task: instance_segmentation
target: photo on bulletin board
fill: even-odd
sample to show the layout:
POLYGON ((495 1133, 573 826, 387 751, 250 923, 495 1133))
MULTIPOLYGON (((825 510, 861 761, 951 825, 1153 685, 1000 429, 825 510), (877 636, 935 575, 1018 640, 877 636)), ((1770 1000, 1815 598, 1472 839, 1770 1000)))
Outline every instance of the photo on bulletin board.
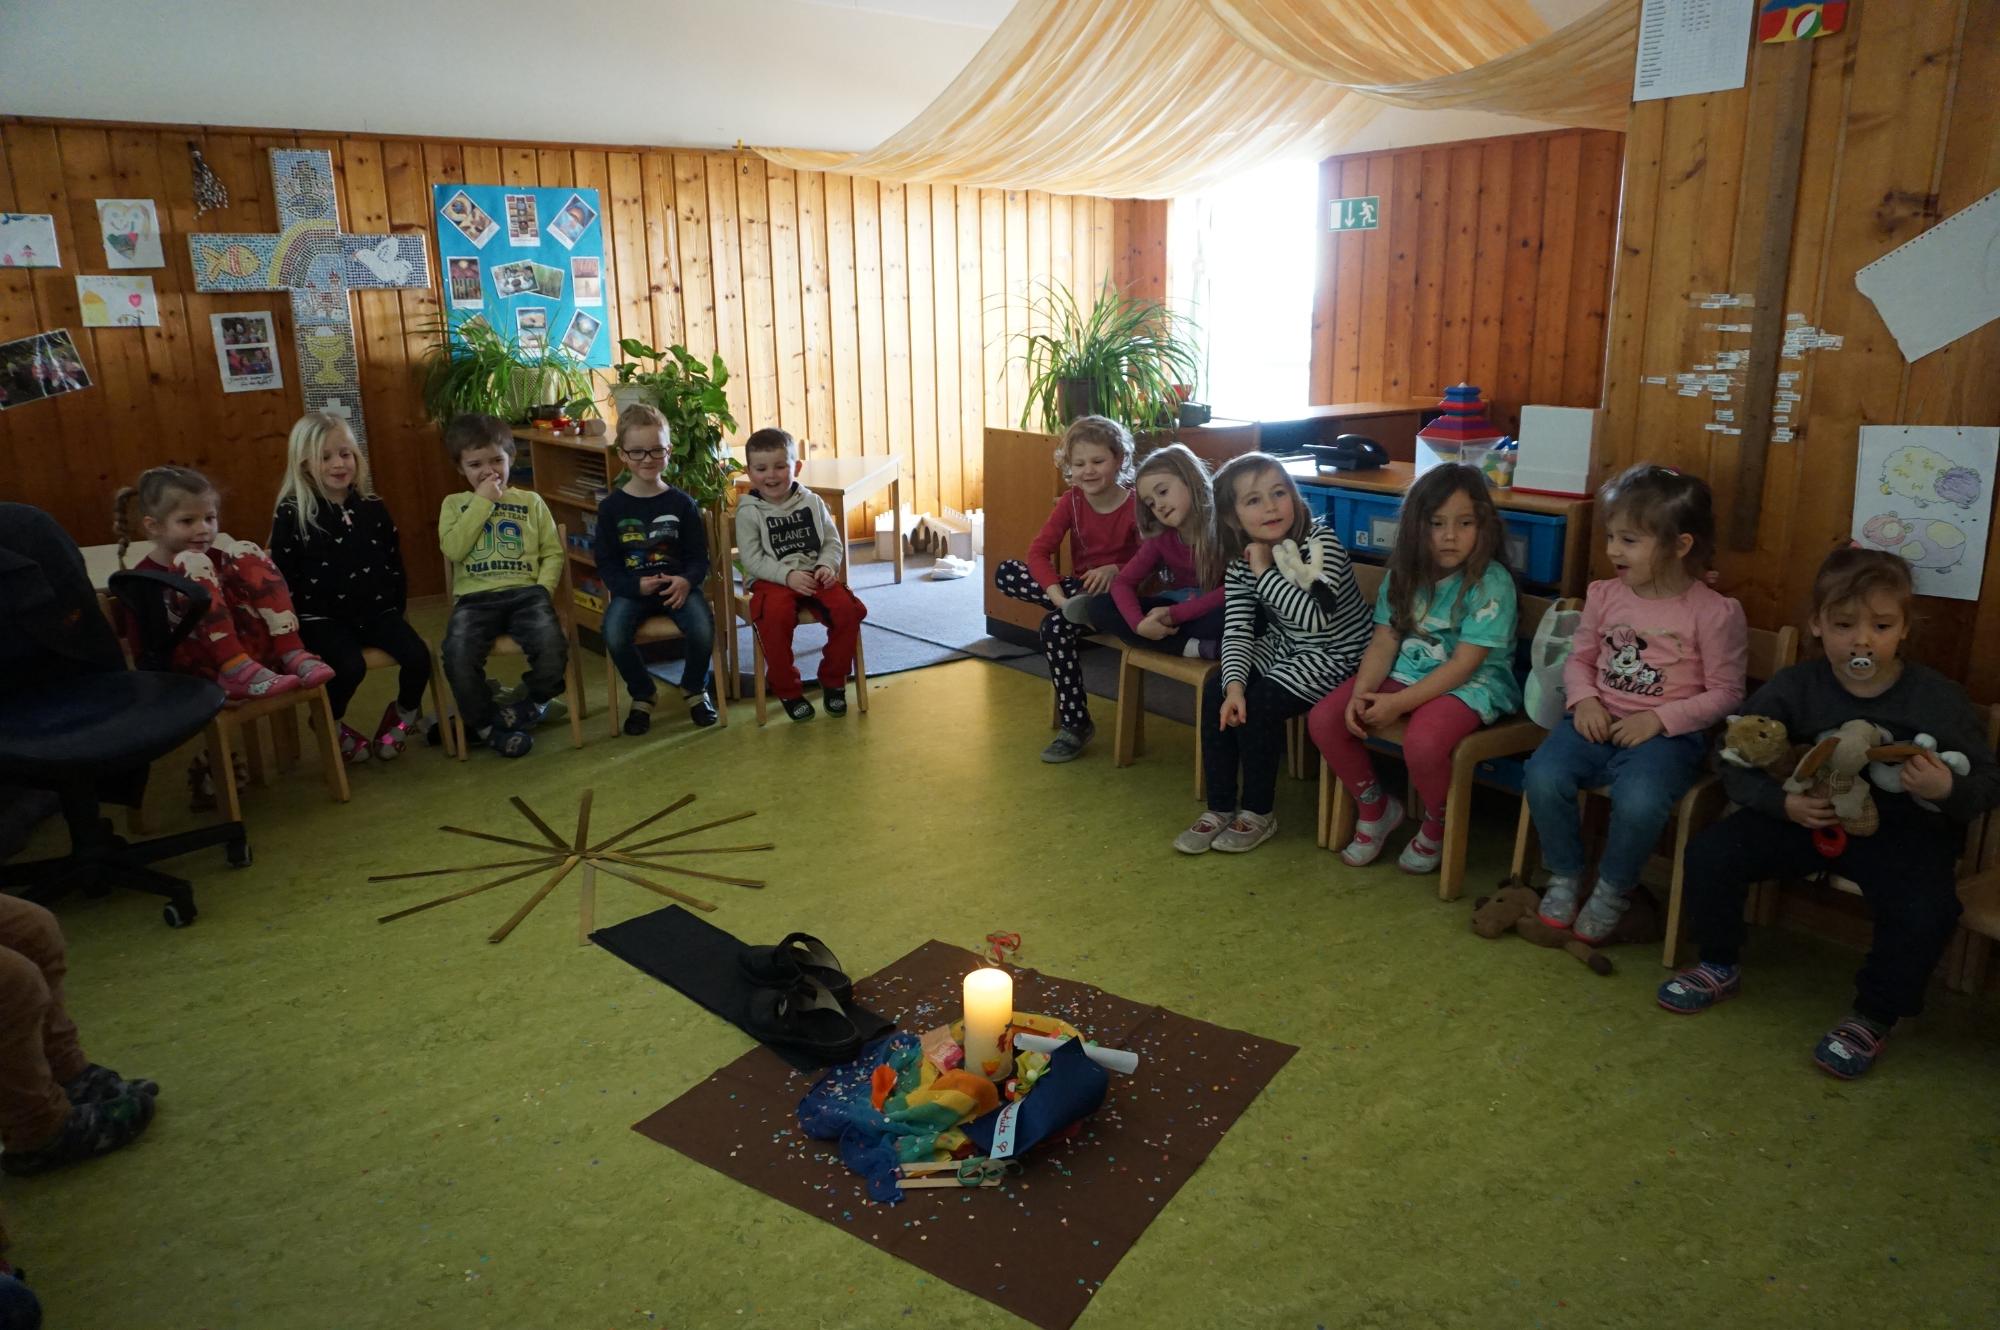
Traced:
POLYGON ((587 367, 609 368, 614 350, 606 317, 604 220, 599 192, 589 188, 454 184, 433 185, 440 257, 446 273, 448 318, 455 329, 470 318, 483 316, 495 328, 513 335, 528 354, 559 353, 576 357, 587 367))
POLYGON ((63 329, 34 335, 0 344, 0 411, 21 407, 29 403, 89 388, 91 381, 68 329, 63 329))

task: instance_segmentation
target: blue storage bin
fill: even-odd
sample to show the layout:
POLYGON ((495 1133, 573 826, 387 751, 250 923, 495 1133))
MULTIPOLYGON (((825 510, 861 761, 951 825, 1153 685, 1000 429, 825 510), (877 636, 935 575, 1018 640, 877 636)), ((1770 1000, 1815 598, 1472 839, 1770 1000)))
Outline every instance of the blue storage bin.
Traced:
MULTIPOLYGON (((1391 496, 1330 486, 1302 485, 1308 509, 1331 529, 1355 558, 1374 563, 1386 562, 1393 547, 1402 500, 1391 496)), ((1531 590, 1553 592, 1562 582, 1566 518, 1501 509, 1508 540, 1508 563, 1522 584, 1531 590)))

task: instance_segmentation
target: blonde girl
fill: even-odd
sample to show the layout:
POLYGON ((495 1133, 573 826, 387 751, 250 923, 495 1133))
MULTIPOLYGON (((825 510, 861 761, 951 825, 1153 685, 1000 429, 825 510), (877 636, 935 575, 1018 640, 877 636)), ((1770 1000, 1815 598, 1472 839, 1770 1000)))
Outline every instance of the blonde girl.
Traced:
POLYGON ((1341 856, 1351 867, 1372 864, 1406 811, 1378 780, 1365 740, 1403 720, 1402 753, 1424 807, 1421 827, 1397 861, 1409 873, 1435 872, 1441 853, 1443 813, 1449 786, 1452 751, 1464 736, 1520 706, 1520 691, 1511 668, 1517 607, 1514 583, 1504 560, 1504 528, 1478 468, 1444 463, 1423 474, 1404 498, 1394 547, 1375 607, 1373 637, 1354 677, 1314 707, 1308 725, 1317 746, 1359 807, 1359 826, 1341 856))
POLYGON ((1222 584, 1225 563, 1216 522, 1214 492, 1207 468, 1189 448, 1171 443, 1148 454, 1136 471, 1137 523, 1143 542, 1114 579, 1109 595, 1089 598, 1090 627, 1095 632, 1115 635, 1140 646, 1217 659, 1223 629, 1225 594, 1222 584), (1157 574, 1176 596, 1142 596, 1139 589, 1157 574))
POLYGON ((349 763, 393 759, 401 754, 411 733, 421 728, 421 702, 431 675, 432 651, 406 620, 407 579, 396 526, 387 506, 373 489, 367 460, 344 421, 325 412, 304 414, 290 432, 286 472, 278 491, 269 552, 292 590, 304 643, 327 661, 334 673, 327 696, 339 725, 340 750, 349 763), (399 667, 397 695, 368 734, 345 721, 348 706, 367 673, 363 650, 373 646, 393 656, 399 667))
POLYGON ((1176 849, 1188 854, 1249 851, 1276 833, 1276 776, 1284 750, 1286 721, 1303 713, 1353 671, 1369 636, 1368 613, 1354 580, 1346 551, 1330 530, 1312 516, 1291 476, 1269 454, 1251 453, 1228 462, 1215 476, 1214 491, 1222 548, 1229 561, 1224 574, 1225 622, 1220 652, 1222 689, 1208 689, 1201 723, 1207 811, 1173 841, 1176 849))
MULTIPOLYGON (((218 492, 199 471, 166 465, 143 472, 136 485, 120 489, 114 499, 113 524, 121 567, 135 530, 153 543, 138 567, 179 574, 206 589, 210 599, 199 626, 176 647, 172 661, 175 669, 215 679, 230 701, 244 701, 322 684, 333 678, 333 670, 303 645, 298 632, 299 623, 284 577, 262 549, 220 533, 218 492)), ((185 611, 189 601, 173 591, 162 591, 176 620, 185 611)))
POLYGON ((995 571, 995 586, 1005 594, 1047 610, 1038 631, 1057 699, 1059 733, 1041 753, 1044 762, 1056 763, 1072 761, 1095 734, 1081 677, 1077 640, 1089 630, 1087 613, 1071 619, 1062 611, 1072 597, 1107 593, 1121 566, 1134 555, 1138 545, 1135 496, 1126 486, 1132 475, 1133 443, 1125 427, 1104 416, 1080 416, 1064 431, 1054 458, 1068 486, 1022 560, 1005 560, 995 571), (1072 576, 1059 574, 1054 560, 1065 537, 1069 539, 1072 576))

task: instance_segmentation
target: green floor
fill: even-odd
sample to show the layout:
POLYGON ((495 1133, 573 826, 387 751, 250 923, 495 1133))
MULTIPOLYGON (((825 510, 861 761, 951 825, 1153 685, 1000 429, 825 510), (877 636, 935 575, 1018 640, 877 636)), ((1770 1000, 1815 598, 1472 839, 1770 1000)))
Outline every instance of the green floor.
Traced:
MULTIPOLYGON (((383 926, 375 915, 436 893, 432 882, 368 885, 368 874, 511 856, 433 831, 447 822, 521 834, 505 796, 522 793, 561 826, 582 787, 595 787, 598 826, 619 826, 690 790, 710 816, 752 808, 766 892, 716 886, 717 923, 749 939, 812 930, 863 974, 931 936, 970 946, 998 928, 1022 933, 1025 963, 1302 1048, 1106 1283, 1082 1326, 1990 1326, 2000 1322, 2000 1002, 1943 995, 1868 1082, 1841 1086, 1808 1066, 1813 1040, 1842 1010, 1855 954, 1789 933, 1756 938, 1744 1000, 1698 1020, 1671 1018, 1652 1006, 1657 957, 1628 949, 1605 980, 1561 955, 1470 935, 1469 900, 1449 904, 1388 866, 1355 873, 1311 845, 1312 787, 1283 782, 1280 838, 1249 856, 1182 859, 1167 842, 1191 814, 1188 731, 1160 722, 1147 757, 1119 772, 1102 741, 1073 766, 1045 767, 1047 685, 1005 667, 963 662, 878 681, 870 715, 757 728, 746 704, 727 730, 693 734, 676 718, 647 740, 607 740, 594 713, 583 752, 552 731, 528 760, 450 763, 434 752, 354 773, 354 802, 336 807, 306 773, 249 796, 255 866, 226 871, 218 851, 182 862, 202 896, 199 924, 170 933, 152 903, 129 895, 63 905, 73 958, 71 1004, 95 1057, 165 1084, 160 1117, 144 1141, 116 1157, 0 1190, 9 1229, 56 1326, 227 1330, 496 1327, 1020 1325, 1005 1312, 635 1135, 629 1125, 748 1047, 747 1038, 607 954, 576 946, 576 894, 567 884, 502 946, 485 942, 532 882, 383 926)), ((1512 815, 1496 804, 1477 831, 1472 883, 1498 877, 1512 815)), ((600 923, 663 904, 638 888, 600 879, 600 923)), ((379 675, 356 711, 381 707, 379 675)))

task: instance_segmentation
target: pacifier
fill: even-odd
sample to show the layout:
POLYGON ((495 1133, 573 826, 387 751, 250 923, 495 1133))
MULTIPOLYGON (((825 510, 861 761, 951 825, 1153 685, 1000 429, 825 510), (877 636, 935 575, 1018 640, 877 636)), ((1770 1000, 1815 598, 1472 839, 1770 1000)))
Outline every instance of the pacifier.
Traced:
POLYGON ((1845 664, 1846 671, 1855 678, 1864 680, 1872 676, 1876 668, 1876 661, 1871 655, 1857 654, 1850 657, 1845 664))

